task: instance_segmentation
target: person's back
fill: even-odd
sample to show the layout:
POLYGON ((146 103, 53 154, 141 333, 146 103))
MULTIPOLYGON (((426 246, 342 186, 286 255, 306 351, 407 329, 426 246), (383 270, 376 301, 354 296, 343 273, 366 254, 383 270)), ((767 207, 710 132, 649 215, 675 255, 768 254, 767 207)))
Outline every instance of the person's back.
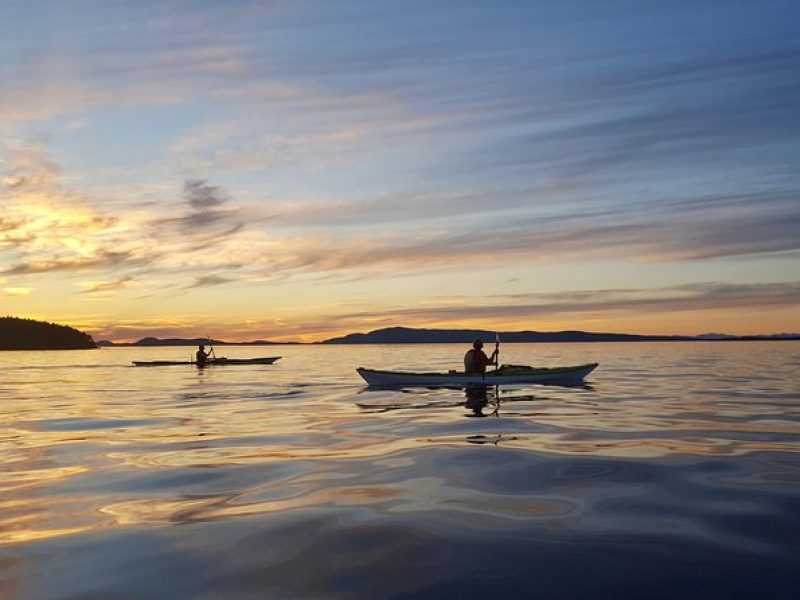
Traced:
POLYGON ((475 365, 475 349, 470 349, 465 353, 464 360, 464 372, 468 374, 476 372, 475 365))
POLYGON ((203 345, 200 345, 197 352, 195 357, 197 365, 202 366, 206 364, 208 357, 208 353, 205 352, 203 345))
POLYGON ((483 343, 479 338, 473 344, 473 348, 467 351, 464 357, 464 365, 465 373, 470 374, 480 374, 485 373, 486 366, 493 363, 497 352, 496 348, 491 359, 482 351, 483 343))

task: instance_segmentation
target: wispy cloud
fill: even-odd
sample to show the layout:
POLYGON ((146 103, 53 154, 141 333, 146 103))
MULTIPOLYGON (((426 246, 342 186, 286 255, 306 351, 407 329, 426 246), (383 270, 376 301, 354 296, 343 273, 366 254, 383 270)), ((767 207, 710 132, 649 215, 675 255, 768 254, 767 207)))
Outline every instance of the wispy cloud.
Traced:
POLYGON ((584 290, 560 292, 556 294, 529 294, 501 297, 441 298, 439 302, 407 308, 390 308, 337 314, 335 319, 354 324, 377 320, 381 323, 456 323, 511 319, 522 322, 543 321, 549 318, 570 316, 577 322, 589 315, 607 315, 617 313, 640 314, 644 311, 661 314, 694 311, 713 311, 745 309, 764 310, 772 308, 792 308, 800 305, 800 282, 739 285, 709 282, 665 288, 650 288, 619 290, 584 290))
MULTIPOLYGON (((590 273, 601 260, 615 265, 620 289, 623 267, 651 261, 674 265, 672 288, 647 298, 690 303, 706 297, 733 306, 733 292, 676 290, 704 269, 710 280, 723 263, 732 282, 761 281, 746 265, 768 263, 776 278, 792 279, 791 264, 800 250, 800 180, 797 175, 800 56, 793 26, 796 7, 780 0, 759 3, 646 3, 577 1, 569 6, 522 3, 505 12, 480 1, 443 1, 420 12, 392 2, 198 2, 188 12, 182 4, 76 3, 70 29, 61 28, 61 6, 46 4, 47 10, 13 0, 6 7, 14 24, 0 54, 0 198, 0 270, 10 287, 47 287, 49 280, 69 283, 87 297, 207 294, 276 282, 324 285, 380 278, 383 286, 414 274, 456 279, 467 271, 528 270, 551 264, 590 273)), ((646 297, 600 292, 609 312, 646 297)), ((525 302, 508 300, 500 309, 527 315, 525 302)), ((523 275, 503 272, 502 277, 527 285, 523 275)), ((781 299, 781 289, 763 289, 781 299)), ((527 304, 549 305, 544 297, 527 304)))
POLYGON ((662 198, 655 204, 650 201, 592 208, 579 214, 530 215, 526 203, 533 190, 519 191, 503 212, 490 211, 489 203, 477 193, 401 196, 395 203, 388 197, 371 200, 278 204, 266 209, 247 211, 220 188, 197 179, 184 182, 182 201, 159 207, 160 217, 144 212, 109 214, 95 210, 89 200, 63 188, 59 181, 59 166, 43 158, 39 163, 28 154, 5 179, 12 202, 0 228, 0 245, 18 256, 2 272, 8 276, 55 272, 113 271, 134 268, 153 273, 190 273, 193 279, 185 285, 199 287, 231 283, 231 269, 246 277, 339 272, 370 274, 376 269, 398 273, 418 269, 445 269, 468 262, 475 268, 490 267, 502 257, 505 264, 621 258, 638 261, 689 261, 800 250, 800 215, 794 190, 775 190, 761 193, 662 198), (398 225, 414 223, 427 205, 433 220, 410 230, 398 225), (465 210, 459 219, 447 217, 460 206, 465 210), (391 220, 396 230, 372 227, 391 220), (483 213, 487 216, 477 222, 467 217, 483 213))
POLYGON ((21 275, 62 271, 83 271, 95 269, 107 269, 130 263, 132 256, 130 252, 116 252, 103 250, 93 256, 78 258, 74 257, 68 258, 37 259, 21 262, 11 266, 1 273, 7 275, 21 275))
POLYGON ((219 236, 230 235, 240 230, 245 224, 240 221, 236 221, 239 211, 234 208, 222 208, 229 203, 229 198, 223 195, 219 187, 207 185, 206 180, 186 180, 184 184, 183 195, 188 208, 182 216, 159 222, 174 223, 184 228, 191 233, 200 232, 207 234, 212 232, 219 236))
MULTIPOLYGON (((220 264, 197 252, 212 241, 233 236, 245 226, 238 218, 238 209, 227 207, 228 199, 220 189, 200 181, 185 182, 183 201, 147 209, 135 207, 110 213, 96 207, 100 202, 64 187, 61 181, 61 166, 44 157, 38 146, 26 146, 16 152, 7 153, 8 168, 2 184, 6 199, 5 214, 0 222, 0 250, 8 258, 0 272, 7 276, 20 276, 59 272, 63 273, 114 272, 135 268, 142 272, 168 272, 174 268, 217 268, 220 264)), ((126 278, 118 275, 110 284, 129 282, 126 278)))
POLYGON ((83 289, 81 293, 88 294, 107 294, 123 288, 135 279, 131 276, 127 275, 115 280, 109 281, 89 281, 81 282, 77 285, 83 289))
POLYGON ((234 278, 211 274, 198 277, 195 280, 188 288, 194 288, 214 286, 222 285, 236 281, 234 278))

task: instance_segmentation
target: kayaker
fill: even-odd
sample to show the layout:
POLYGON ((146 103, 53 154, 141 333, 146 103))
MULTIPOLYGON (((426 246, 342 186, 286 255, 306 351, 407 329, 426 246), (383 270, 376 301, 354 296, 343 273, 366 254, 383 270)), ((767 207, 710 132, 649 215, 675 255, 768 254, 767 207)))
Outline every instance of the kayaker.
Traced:
POLYGON ((497 346, 489 359, 482 349, 483 343, 481 339, 476 339, 473 343, 473 348, 467 351, 464 357, 464 369, 466 374, 478 374, 485 373, 487 365, 496 365, 497 356, 499 352, 497 346))
POLYGON ((208 360, 209 356, 210 356, 210 352, 205 352, 205 346, 200 344, 198 350, 196 353, 196 364, 199 366, 204 366, 208 360))

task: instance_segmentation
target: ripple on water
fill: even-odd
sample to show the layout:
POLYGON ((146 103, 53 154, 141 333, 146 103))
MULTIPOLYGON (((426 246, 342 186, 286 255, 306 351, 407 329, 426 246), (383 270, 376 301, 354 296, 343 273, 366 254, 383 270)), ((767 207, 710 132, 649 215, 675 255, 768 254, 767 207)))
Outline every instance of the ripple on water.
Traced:
MULTIPOLYGON (((0 563, 0 574, 21 598, 103 597, 170 598, 355 597, 792 597, 800 582, 796 539, 800 526, 800 404, 789 346, 697 345, 521 345, 507 349, 509 361, 524 363, 529 355, 576 364, 590 358, 602 362, 589 385, 580 387, 522 386, 486 390, 484 395, 451 389, 367 391, 354 374, 342 375, 341 365, 409 359, 408 349, 287 347, 277 368, 206 372, 179 369, 131 379, 138 370, 122 367, 75 370, 63 365, 9 372, 1 385, 0 542, 13 560, 0 563), (308 364, 315 364, 319 378, 308 379, 308 364)), ((437 364, 444 347, 414 348, 421 361, 437 364)), ((129 362, 133 350, 111 349, 102 362, 129 362)))

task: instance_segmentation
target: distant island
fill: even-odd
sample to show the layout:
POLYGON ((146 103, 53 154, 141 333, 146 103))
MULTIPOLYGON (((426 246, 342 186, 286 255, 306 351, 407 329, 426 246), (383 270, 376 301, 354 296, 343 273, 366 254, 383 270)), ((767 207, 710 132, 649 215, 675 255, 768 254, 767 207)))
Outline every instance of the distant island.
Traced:
MULTIPOLYGON (((511 332, 498 332, 501 342, 516 343, 591 342, 647 342, 694 341, 771 340, 800 339, 800 334, 782 334, 758 336, 733 336, 722 334, 705 334, 698 336, 658 335, 643 335, 612 333, 597 333, 569 330, 554 332, 521 331, 511 332)), ((326 340, 322 344, 392 344, 415 343, 470 343, 479 337, 488 343, 494 342, 496 332, 476 329, 420 329, 401 327, 392 327, 372 331, 368 333, 356 333, 326 340)))
POLYGON ((91 349, 97 347, 91 336, 68 326, 60 325, 36 320, 11 317, 1 317, 0 322, 0 350, 50 350, 73 349, 91 349))
MULTIPOLYGON (((501 341, 505 343, 605 342, 749 341, 800 340, 800 334, 787 333, 768 335, 736 336, 719 333, 711 333, 694 336, 644 335, 613 333, 596 333, 570 330, 555 332, 519 331, 511 332, 499 332, 501 341)), ((495 340, 495 332, 486 330, 472 329, 422 329, 402 327, 392 327, 372 331, 367 333, 354 333, 339 337, 332 338, 313 344, 389 344, 470 343, 479 337, 489 344, 495 340)), ((277 342, 262 340, 247 342, 234 342, 205 338, 161 338, 147 337, 131 343, 117 343, 109 341, 100 341, 97 345, 106 347, 127 346, 197 346, 201 344, 208 345, 267 345, 302 344, 302 342, 277 342)))
POLYGON ((255 346, 268 345, 300 344, 302 342, 275 342, 264 340, 258 340, 246 342, 229 342, 221 340, 206 338, 163 338, 147 337, 134 342, 114 342, 106 340, 97 341, 97 345, 101 347, 146 347, 169 346, 194 346, 205 345, 209 346, 240 345, 253 345, 255 346))
MULTIPOLYGON (((356 333, 326 340, 322 344, 362 344, 366 343, 383 344, 424 343, 469 343, 479 338, 488 343, 495 341, 496 332, 476 329, 420 329, 401 327, 391 327, 364 333, 356 333)), ((547 342, 650 341, 690 341, 695 339, 687 336, 667 336, 661 335, 645 336, 629 334, 605 333, 594 333, 579 331, 542 332, 530 331, 521 331, 509 332, 498 332, 501 342, 514 343, 547 342)))

